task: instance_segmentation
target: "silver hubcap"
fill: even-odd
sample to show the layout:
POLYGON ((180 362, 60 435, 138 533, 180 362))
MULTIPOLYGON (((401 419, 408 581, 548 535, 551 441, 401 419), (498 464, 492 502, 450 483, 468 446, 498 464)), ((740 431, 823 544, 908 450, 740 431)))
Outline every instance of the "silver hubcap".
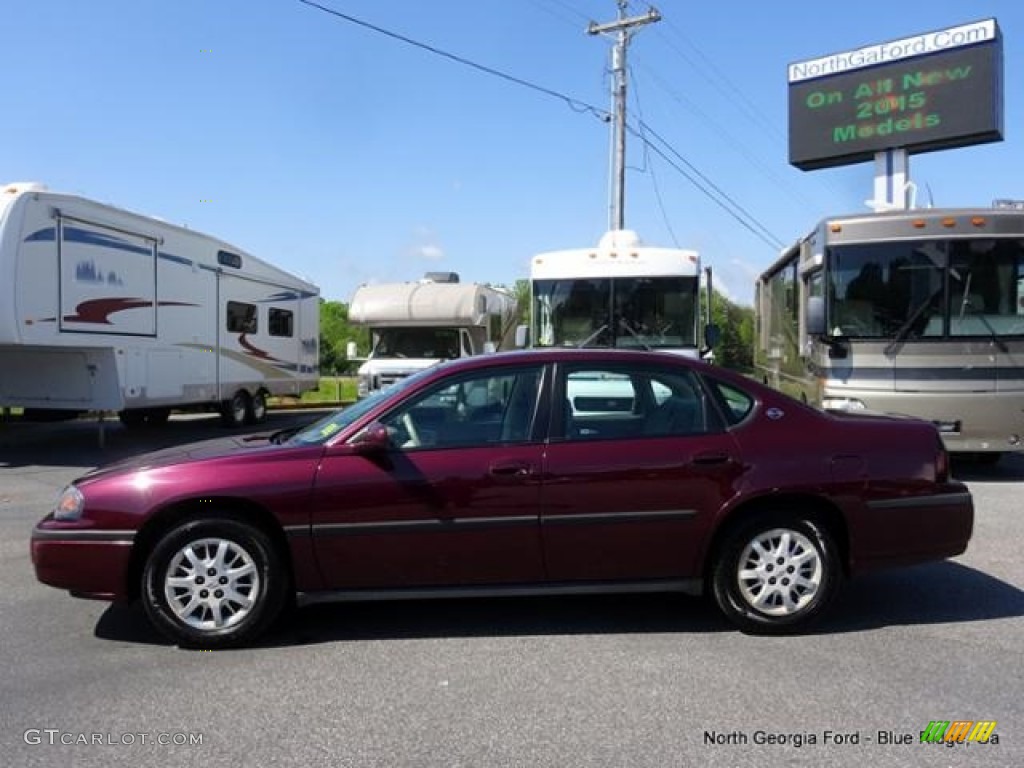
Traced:
POLYGON ((266 400, 264 395, 258 393, 253 400, 253 412, 256 420, 261 420, 264 416, 266 412, 266 400))
POLYGON ((747 544, 740 555, 737 577, 740 594, 750 606, 763 614, 776 617, 793 615, 807 607, 817 594, 821 586, 823 565, 820 555, 808 537, 791 529, 780 528, 762 532, 747 544))
POLYGON ((196 629, 205 630, 223 629, 238 624, 250 613, 260 592, 261 584, 254 558, 247 550, 232 541, 216 538, 207 538, 188 543, 173 556, 168 566, 164 592, 169 606, 181 621, 196 629))
POLYGON ((232 408, 235 421, 240 421, 244 420, 246 409, 246 404, 244 398, 241 396, 236 396, 233 400, 233 406, 232 408))

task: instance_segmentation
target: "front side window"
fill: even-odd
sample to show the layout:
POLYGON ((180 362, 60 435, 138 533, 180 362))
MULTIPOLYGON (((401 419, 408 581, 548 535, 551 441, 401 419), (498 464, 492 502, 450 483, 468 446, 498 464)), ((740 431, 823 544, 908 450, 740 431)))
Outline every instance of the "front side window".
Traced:
POLYGON ((526 442, 531 439, 541 380, 541 367, 487 372, 461 377, 454 381, 440 383, 387 415, 382 421, 388 429, 394 445, 404 449, 431 449, 478 446, 526 442))
POLYGON ((258 333, 258 312, 257 305, 233 301, 228 301, 226 311, 226 326, 229 333, 258 333))

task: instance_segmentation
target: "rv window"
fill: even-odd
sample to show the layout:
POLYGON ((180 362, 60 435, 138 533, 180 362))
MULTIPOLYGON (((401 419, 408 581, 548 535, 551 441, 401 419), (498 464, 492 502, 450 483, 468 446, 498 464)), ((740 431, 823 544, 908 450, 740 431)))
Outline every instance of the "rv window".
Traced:
POLYGON ((241 268, 242 264, 241 255, 221 250, 218 253, 218 261, 220 265, 236 268, 236 269, 241 268))
POLYGON ((237 333, 256 333, 258 328, 257 317, 257 305, 249 304, 239 302, 229 301, 227 304, 227 328, 228 332, 237 333))
POLYGON ((268 328, 270 336, 289 337, 293 337, 293 311, 273 308, 269 308, 268 328))

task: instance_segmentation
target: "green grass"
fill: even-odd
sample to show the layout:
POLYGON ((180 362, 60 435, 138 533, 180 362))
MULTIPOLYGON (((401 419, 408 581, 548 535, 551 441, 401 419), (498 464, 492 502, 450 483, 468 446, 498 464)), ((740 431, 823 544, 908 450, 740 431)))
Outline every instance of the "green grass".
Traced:
POLYGON ((357 398, 357 380, 353 377, 322 377, 319 381, 318 389, 303 394, 300 399, 303 403, 312 403, 325 402, 329 403, 344 402, 354 402, 357 398))

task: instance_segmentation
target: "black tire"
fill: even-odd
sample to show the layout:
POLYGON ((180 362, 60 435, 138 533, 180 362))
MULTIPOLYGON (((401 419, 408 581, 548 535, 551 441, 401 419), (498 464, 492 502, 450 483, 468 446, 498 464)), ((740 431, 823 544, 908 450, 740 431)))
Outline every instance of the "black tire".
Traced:
POLYGON ((181 646, 204 649, 218 649, 242 644, 258 636, 277 618, 285 604, 288 580, 281 557, 268 536, 262 530, 235 519, 201 518, 186 521, 171 530, 160 539, 146 560, 142 576, 141 593, 144 609, 149 619, 160 632, 181 646), (205 573, 196 572, 186 554, 204 562, 205 573), (231 575, 240 569, 245 573, 231 575))
POLYGON ((975 454, 975 461, 979 464, 985 466, 996 466, 1000 461, 1003 454, 999 452, 980 452, 975 454))
POLYGON ((248 394, 243 390, 238 390, 230 399, 223 402, 221 410, 222 423, 227 427, 236 428, 245 424, 246 418, 250 408, 250 400, 248 394))
POLYGON ((251 424, 259 424, 265 422, 267 415, 267 397, 265 391, 260 390, 256 392, 250 401, 246 413, 246 423, 251 424))
POLYGON ((168 421, 170 414, 170 408, 152 408, 144 409, 133 409, 123 410, 118 413, 119 418, 122 424, 127 428, 132 429, 136 429, 144 427, 154 427, 163 425, 168 421))
POLYGON ((132 409, 128 410, 123 410, 118 413, 119 420, 127 429, 138 429, 145 425, 146 419, 146 411, 143 409, 132 409))
POLYGON ((171 408, 155 408, 148 411, 146 419, 146 423, 151 426, 160 426, 166 424, 169 419, 171 412, 171 408))
POLYGON ((719 608, 729 620, 745 632, 756 634, 783 634, 805 628, 822 614, 837 594, 842 580, 842 570, 835 541, 826 527, 802 515, 780 513, 763 516, 739 526, 727 535, 712 566, 712 593, 719 608), (756 542, 763 549, 774 550, 770 560, 754 546, 756 542))

